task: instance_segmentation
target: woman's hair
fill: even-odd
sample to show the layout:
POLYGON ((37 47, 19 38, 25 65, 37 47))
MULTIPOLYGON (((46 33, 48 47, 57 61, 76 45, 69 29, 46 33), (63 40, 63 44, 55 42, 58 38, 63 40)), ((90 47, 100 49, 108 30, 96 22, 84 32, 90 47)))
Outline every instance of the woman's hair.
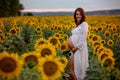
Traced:
POLYGON ((84 10, 81 8, 77 8, 74 13, 74 20, 76 25, 77 25, 81 24, 84 20, 85 22, 85 16, 86 18, 84 10), (81 22, 79 23, 77 23, 76 14, 77 11, 81 11, 80 12, 82 16, 81 22))

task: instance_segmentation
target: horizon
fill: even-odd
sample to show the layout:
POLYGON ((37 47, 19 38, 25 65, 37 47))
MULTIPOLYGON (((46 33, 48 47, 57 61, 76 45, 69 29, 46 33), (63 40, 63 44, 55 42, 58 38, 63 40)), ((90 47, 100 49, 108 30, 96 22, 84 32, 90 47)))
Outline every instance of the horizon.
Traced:
MULTIPOLYGON (((42 13, 47 12, 74 12, 75 9, 71 8, 67 9, 68 8, 63 8, 59 9, 25 9, 20 11, 23 12, 44 12, 42 13)), ((108 10, 117 10, 115 9, 99 9, 101 10, 96 9, 94 10, 85 10, 85 12, 97 11, 108 10)))

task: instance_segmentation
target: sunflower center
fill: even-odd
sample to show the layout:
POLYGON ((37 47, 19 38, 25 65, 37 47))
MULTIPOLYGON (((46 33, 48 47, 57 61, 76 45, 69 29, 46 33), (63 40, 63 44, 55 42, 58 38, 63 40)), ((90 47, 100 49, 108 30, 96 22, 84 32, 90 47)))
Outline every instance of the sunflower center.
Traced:
POLYGON ((0 61, 0 68, 2 71, 7 73, 12 72, 16 69, 17 65, 15 60, 10 57, 6 57, 1 60, 0 61))
POLYGON ((51 50, 47 48, 44 48, 41 52, 41 56, 44 57, 46 56, 44 55, 51 55, 51 50))
POLYGON ((59 61, 64 64, 65 64, 65 60, 61 59, 59 61))
POLYGON ((12 34, 16 34, 16 32, 14 29, 12 30, 11 31, 12 34))
POLYGON ((44 72, 47 76, 51 76, 55 74, 58 68, 57 64, 55 62, 49 61, 47 62, 43 65, 43 68, 44 72))
POLYGON ((26 57, 25 60, 26 64, 28 62, 35 62, 36 65, 38 62, 38 58, 37 57, 33 55, 30 55, 26 57))
POLYGON ((99 42, 95 42, 94 45, 94 46, 99 45, 101 44, 99 42))
POLYGON ((108 37, 111 35, 108 33, 105 34, 107 38, 108 37))
POLYGON ((112 45, 114 43, 111 41, 109 41, 109 45, 112 45))
POLYGON ((66 48, 65 44, 64 46, 63 44, 61 47, 62 50, 65 50, 66 48))
POLYGON ((57 43, 57 42, 56 38, 54 38, 50 40, 50 44, 51 43, 54 45, 58 44, 57 43))
POLYGON ((101 59, 102 60, 109 55, 105 54, 102 54, 101 59))
POLYGON ((97 41, 98 39, 95 35, 93 38, 93 41, 97 41))
POLYGON ((98 31, 102 31, 102 28, 100 27, 99 26, 98 31))

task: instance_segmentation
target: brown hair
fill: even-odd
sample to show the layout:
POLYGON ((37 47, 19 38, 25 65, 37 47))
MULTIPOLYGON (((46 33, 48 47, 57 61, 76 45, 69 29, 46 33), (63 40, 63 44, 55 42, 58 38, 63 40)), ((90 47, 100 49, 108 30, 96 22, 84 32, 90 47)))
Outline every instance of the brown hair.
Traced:
POLYGON ((84 10, 81 8, 77 8, 74 13, 74 20, 76 25, 78 25, 82 23, 84 20, 85 22, 85 18, 86 18, 84 10), (82 16, 82 18, 80 22, 81 23, 77 23, 76 14, 77 11, 81 11, 80 12, 82 16))

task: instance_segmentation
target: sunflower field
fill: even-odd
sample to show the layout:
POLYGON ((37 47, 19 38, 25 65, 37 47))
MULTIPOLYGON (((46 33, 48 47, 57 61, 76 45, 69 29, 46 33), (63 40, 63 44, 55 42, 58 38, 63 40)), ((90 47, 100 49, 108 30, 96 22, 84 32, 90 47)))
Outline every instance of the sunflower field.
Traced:
MULTIPOLYGON (((68 69, 69 60, 70 56, 69 49, 67 43, 68 38, 71 34, 71 29, 75 26, 73 16, 17 16, 19 17, 0 18, 0 80, 69 80, 69 77, 71 73, 68 69)), ((120 80, 120 21, 120 16, 87 16, 87 21, 89 26, 89 30, 87 39, 88 43, 89 59, 89 67, 86 72, 87 76, 86 74, 85 80, 120 80)))

